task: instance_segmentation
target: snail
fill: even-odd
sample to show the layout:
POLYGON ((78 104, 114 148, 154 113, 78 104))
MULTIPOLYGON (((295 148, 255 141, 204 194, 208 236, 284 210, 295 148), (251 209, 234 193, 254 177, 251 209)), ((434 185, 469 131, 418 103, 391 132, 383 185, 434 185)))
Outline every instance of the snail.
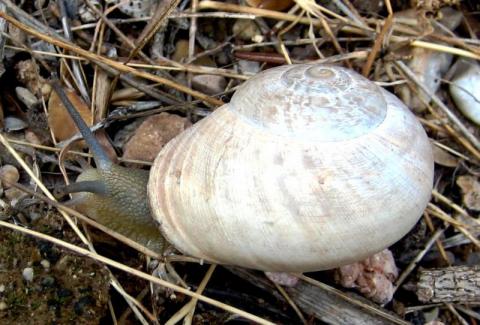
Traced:
POLYGON ((185 254, 213 262, 269 271, 305 272, 329 269, 363 259, 389 246, 401 238, 416 224, 429 200, 433 181, 433 157, 426 133, 414 116, 398 98, 352 70, 340 67, 315 64, 300 64, 273 68, 260 73, 241 85, 230 101, 170 141, 158 154, 148 176, 146 171, 129 169, 111 163, 65 97, 58 84, 54 85, 79 126, 86 141, 94 153, 97 167, 81 174, 78 181, 69 187, 70 192, 83 191, 80 201, 90 202, 87 214, 139 242, 161 250, 165 240, 185 254))

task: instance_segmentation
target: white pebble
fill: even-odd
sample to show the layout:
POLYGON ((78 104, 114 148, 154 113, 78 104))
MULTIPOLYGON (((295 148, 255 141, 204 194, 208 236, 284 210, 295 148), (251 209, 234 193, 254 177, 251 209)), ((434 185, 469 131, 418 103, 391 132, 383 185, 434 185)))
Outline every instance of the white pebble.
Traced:
POLYGON ((477 124, 480 124, 480 95, 478 91, 480 88, 480 66, 474 62, 462 60, 457 65, 457 72, 449 87, 450 93, 458 109, 469 119, 477 124))
POLYGON ((0 285, 0 293, 3 293, 5 290, 5 285, 1 284, 3 285, 0 285))
POLYGON ((50 262, 48 260, 44 259, 39 263, 45 268, 43 269, 49 269, 50 267, 50 262))
POLYGON ((25 88, 21 87, 16 87, 15 90, 16 94, 20 101, 24 103, 26 107, 30 109, 34 107, 39 101, 35 95, 29 90, 25 88))
POLYGON ((30 282, 31 281, 33 280, 34 274, 33 268, 29 267, 26 267, 22 272, 22 274, 25 280, 30 282))
POLYGON ((2 311, 8 308, 7 304, 5 302, 1 301, 0 304, 0 311, 2 311))

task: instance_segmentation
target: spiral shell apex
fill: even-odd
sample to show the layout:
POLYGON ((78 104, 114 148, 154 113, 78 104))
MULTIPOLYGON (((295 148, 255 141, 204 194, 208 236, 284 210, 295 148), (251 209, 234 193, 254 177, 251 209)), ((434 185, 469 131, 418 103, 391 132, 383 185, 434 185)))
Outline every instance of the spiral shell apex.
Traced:
POLYGON ((297 66, 286 66, 275 69, 268 70, 258 75, 239 89, 233 97, 231 103, 232 109, 236 111, 251 123, 262 127, 277 135, 309 137, 316 141, 337 141, 350 139, 364 134, 376 127, 385 119, 387 106, 381 89, 373 83, 348 69, 318 65, 299 65, 297 66), (320 127, 323 132, 317 132, 320 127))
POLYGON ((427 136, 413 114, 394 96, 353 71, 339 67, 307 64, 278 67, 264 71, 243 84, 234 95, 231 101, 171 141, 157 157, 151 170, 148 190, 152 212, 167 240, 184 253, 214 262, 272 271, 306 272, 331 268, 365 258, 389 246, 406 234, 419 219, 430 197, 433 179, 433 158, 427 136))

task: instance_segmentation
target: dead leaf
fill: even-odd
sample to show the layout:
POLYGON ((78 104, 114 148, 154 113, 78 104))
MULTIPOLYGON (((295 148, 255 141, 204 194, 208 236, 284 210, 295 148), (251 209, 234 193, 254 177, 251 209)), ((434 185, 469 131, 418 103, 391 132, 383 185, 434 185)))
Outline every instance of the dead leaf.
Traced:
POLYGON ((472 176, 465 175, 458 177, 456 183, 461 189, 463 196, 463 202, 467 208, 476 211, 480 211, 480 184, 477 178, 472 176))
MULTIPOLYGON (((60 99, 56 93, 52 92, 49 100, 48 107, 49 116, 48 117, 48 123, 57 141, 63 141, 70 138, 78 132, 79 132, 75 124, 69 115, 60 99)), ((88 126, 91 126, 92 116, 90 109, 74 91, 70 90, 66 90, 67 95, 70 100, 88 126)))
POLYGON ((445 150, 437 146, 432 143, 432 147, 434 159, 435 163, 446 167, 456 167, 458 164, 459 160, 455 157, 445 150))

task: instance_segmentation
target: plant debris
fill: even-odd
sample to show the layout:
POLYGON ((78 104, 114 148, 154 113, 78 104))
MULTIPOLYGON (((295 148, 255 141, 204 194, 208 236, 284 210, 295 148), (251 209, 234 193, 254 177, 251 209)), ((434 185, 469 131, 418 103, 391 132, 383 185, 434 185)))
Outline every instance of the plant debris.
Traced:
POLYGON ((480 203, 480 140, 479 117, 480 3, 473 0, 416 1, 343 0, 321 1, 308 0, 262 1, 153 0, 23 1, 0 0, 0 143, 0 324, 94 324, 133 323, 150 324, 183 322, 187 324, 241 322, 274 323, 425 324, 476 324, 480 319, 477 276, 480 259, 479 221, 480 203), (68 92, 68 96, 109 154, 121 164, 147 170, 150 163, 166 143, 228 101, 239 85, 259 72, 278 65, 310 62, 339 65, 353 69, 399 97, 411 109, 430 137, 435 157, 435 180, 431 200, 419 222, 402 240, 368 259, 347 266, 306 275, 256 272, 226 267, 211 267, 171 249, 164 255, 128 245, 128 240, 78 214, 73 220, 50 199, 61 198, 67 181, 72 183, 81 171, 91 166, 90 155, 82 146, 70 146, 77 131, 50 85, 57 78, 68 92), (466 294, 462 282, 475 294, 466 294))

